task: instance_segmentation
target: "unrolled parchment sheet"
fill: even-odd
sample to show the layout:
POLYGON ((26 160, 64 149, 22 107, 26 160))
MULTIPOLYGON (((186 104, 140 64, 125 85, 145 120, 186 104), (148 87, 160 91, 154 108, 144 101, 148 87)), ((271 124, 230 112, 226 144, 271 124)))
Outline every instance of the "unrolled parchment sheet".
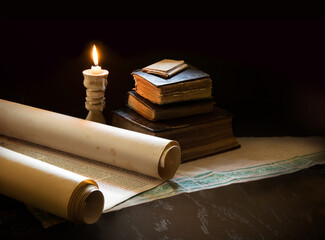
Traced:
POLYGON ((106 125, 72 117, 65 115, 28 106, 0 99, 0 134, 12 137, 52 148, 116 166, 122 168, 158 178, 166 180, 173 177, 180 163, 180 148, 178 143, 174 141, 162 138, 147 135, 106 125))
POLYGON ((21 201, 32 206, 36 206, 41 209, 56 215, 76 222, 85 223, 94 223, 100 216, 102 212, 104 204, 104 198, 102 194, 98 189, 97 183, 88 178, 24 155, 0 146, 0 193, 4 194, 21 201))
POLYGON ((148 191, 118 205, 110 211, 117 210, 128 207, 163 198, 169 197, 183 193, 187 193, 214 188, 221 187, 235 183, 253 181, 291 173, 319 164, 325 164, 325 137, 240 137, 236 138, 242 147, 236 150, 210 156, 182 164, 172 180, 164 183, 151 191, 148 191))

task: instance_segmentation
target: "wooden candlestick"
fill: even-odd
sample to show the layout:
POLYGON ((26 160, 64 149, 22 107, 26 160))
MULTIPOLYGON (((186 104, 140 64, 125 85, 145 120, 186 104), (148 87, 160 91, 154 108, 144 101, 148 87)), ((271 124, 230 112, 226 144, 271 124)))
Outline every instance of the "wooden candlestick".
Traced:
POLYGON ((109 73, 107 70, 102 70, 98 73, 95 73, 90 69, 83 71, 84 79, 83 83, 86 88, 86 98, 85 107, 89 112, 86 118, 88 120, 101 123, 106 124, 106 122, 102 112, 106 105, 105 98, 105 91, 107 84, 107 77, 109 73))

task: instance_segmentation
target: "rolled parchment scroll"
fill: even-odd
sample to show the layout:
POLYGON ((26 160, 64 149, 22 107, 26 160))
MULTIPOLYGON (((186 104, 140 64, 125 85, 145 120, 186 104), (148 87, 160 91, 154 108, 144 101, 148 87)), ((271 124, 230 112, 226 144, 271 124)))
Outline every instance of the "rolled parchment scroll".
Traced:
POLYGON ((98 189, 97 184, 92 180, 85 177, 19 153, 0 147, 0 161, 1 165, 0 174, 0 192, 6 195, 21 201, 32 206, 36 206, 41 209, 75 222, 91 224, 97 221, 102 213, 104 202, 104 198, 102 194, 98 189))
MULTIPOLYGON (((165 180, 173 177, 180 163, 181 155, 179 144, 175 141, 164 139, 77 118, 0 99, 0 134, 70 153, 129 170, 165 180)), ((104 198, 95 181, 86 177, 10 150, 6 148, 0 147, 0 192, 21 201, 59 216, 76 222, 87 223, 94 223, 100 216, 103 210, 104 198)))
POLYGON ((180 163, 180 156, 181 154, 179 144, 175 141, 165 139, 106 125, 77 118, 16 103, 0 99, 0 134, 34 143, 81 156, 147 175, 166 180, 173 177, 180 163))

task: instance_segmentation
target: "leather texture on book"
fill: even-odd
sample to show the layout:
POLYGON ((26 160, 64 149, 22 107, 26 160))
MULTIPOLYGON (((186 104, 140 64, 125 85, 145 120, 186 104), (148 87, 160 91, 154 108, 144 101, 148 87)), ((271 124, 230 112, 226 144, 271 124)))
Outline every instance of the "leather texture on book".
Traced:
POLYGON ((188 65, 182 60, 175 60, 169 59, 165 59, 150 65, 144 68, 142 68, 142 71, 149 73, 158 75, 165 78, 168 78, 182 71, 188 67, 188 65))
POLYGON ((220 120, 232 117, 232 114, 227 111, 217 107, 214 107, 213 112, 209 113, 191 116, 182 118, 166 120, 163 121, 153 122, 146 119, 132 110, 128 108, 124 109, 115 110, 114 113, 119 115, 128 120, 136 125, 145 129, 152 132, 159 132, 172 130, 176 129, 189 127, 194 125, 206 123, 212 121, 220 120))
POLYGON ((118 127, 123 128, 142 133, 159 137, 176 140, 180 144, 181 150, 181 156, 182 162, 193 160, 202 157, 235 149, 240 147, 233 134, 232 127, 232 117, 230 113, 226 111, 216 107, 212 113, 210 113, 193 116, 170 120, 154 122, 148 120, 130 109, 121 109, 113 112, 112 125, 118 127))
POLYGON ((133 75, 137 75, 145 79, 149 82, 157 87, 160 87, 166 85, 174 84, 182 82, 196 80, 206 78, 210 78, 210 75, 202 71, 191 66, 188 67, 188 68, 171 77, 166 79, 167 78, 160 77, 156 75, 150 74, 142 71, 141 69, 133 71, 131 74, 133 75))
POLYGON ((127 95, 126 105, 137 112, 137 113, 150 120, 154 121, 179 118, 189 116, 212 112, 215 104, 214 98, 212 97, 207 99, 174 103, 162 105, 155 104, 151 102, 147 99, 141 96, 134 91, 129 91, 127 95))

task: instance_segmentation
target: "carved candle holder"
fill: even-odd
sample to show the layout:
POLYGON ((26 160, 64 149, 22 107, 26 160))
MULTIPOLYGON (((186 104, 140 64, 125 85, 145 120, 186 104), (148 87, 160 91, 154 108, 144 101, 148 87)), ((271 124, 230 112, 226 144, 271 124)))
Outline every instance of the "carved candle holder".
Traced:
POLYGON ((83 71, 84 79, 83 83, 86 88, 86 98, 85 107, 89 112, 86 118, 88 120, 101 123, 106 124, 106 122, 102 112, 106 105, 105 98, 105 91, 107 84, 107 77, 109 73, 107 70, 102 70, 101 69, 99 73, 95 73, 90 69, 83 71))

